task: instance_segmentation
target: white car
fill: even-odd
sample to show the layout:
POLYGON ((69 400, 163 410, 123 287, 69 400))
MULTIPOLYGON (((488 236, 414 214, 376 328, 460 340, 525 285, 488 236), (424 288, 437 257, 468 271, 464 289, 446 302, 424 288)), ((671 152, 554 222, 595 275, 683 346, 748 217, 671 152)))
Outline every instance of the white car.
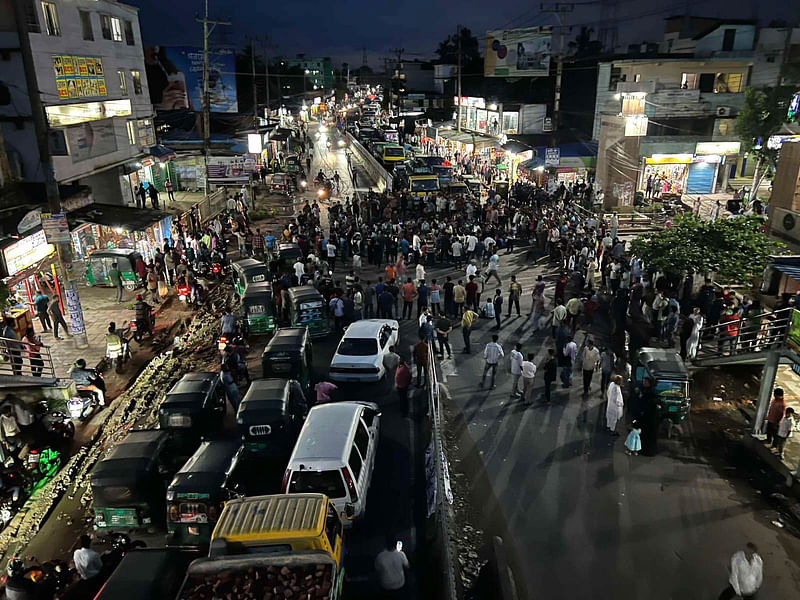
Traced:
POLYGON ((347 382, 377 382, 382 380, 387 373, 383 363, 384 356, 389 352, 389 348, 397 343, 399 326, 397 320, 381 319, 368 319, 354 322, 348 327, 337 348, 330 365, 329 377, 332 381, 347 382))

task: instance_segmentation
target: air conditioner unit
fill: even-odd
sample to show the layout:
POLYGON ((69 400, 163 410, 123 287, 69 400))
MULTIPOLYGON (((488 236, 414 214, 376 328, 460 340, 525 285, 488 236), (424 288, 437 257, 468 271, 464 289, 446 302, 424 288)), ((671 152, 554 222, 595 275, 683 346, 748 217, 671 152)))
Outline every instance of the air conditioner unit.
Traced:
POLYGON ((725 106, 718 106, 716 109, 716 116, 719 117, 727 117, 731 116, 731 111, 732 111, 731 107, 725 106))
POLYGON ((773 236, 795 244, 800 244, 800 212, 794 211, 787 209, 777 207, 773 209, 771 219, 771 232, 773 236))

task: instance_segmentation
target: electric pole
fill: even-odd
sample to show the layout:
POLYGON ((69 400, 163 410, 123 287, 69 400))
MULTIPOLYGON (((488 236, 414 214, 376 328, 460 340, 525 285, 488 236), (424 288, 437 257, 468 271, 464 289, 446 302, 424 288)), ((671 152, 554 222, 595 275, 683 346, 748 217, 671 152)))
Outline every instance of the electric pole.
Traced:
POLYGON ((257 133, 259 122, 256 79, 255 60, 255 42, 251 37, 251 71, 252 77, 253 99, 253 105, 254 127, 257 133))
POLYGON ((556 75, 554 95, 553 116, 553 130, 551 136, 551 147, 558 147, 558 132, 560 121, 561 88, 563 71, 564 42, 567 14, 574 10, 574 4, 570 3, 556 3, 552 5, 540 4, 540 12, 545 13, 552 13, 556 15, 559 23, 559 50, 556 59, 556 75))
POLYGON ((461 30, 460 25, 457 25, 457 89, 458 103, 457 126, 457 131, 461 133, 462 111, 462 53, 461 30))
MULTIPOLYGON (((405 51, 404 48, 391 48, 389 51, 397 56, 392 80, 397 82, 396 94, 397 96, 397 102, 398 118, 400 114, 401 103, 400 96, 402 85, 402 80, 405 76, 401 74, 402 68, 402 55, 405 51)), ((392 91, 395 92, 394 88, 392 91)))
MULTIPOLYGON (((14 0, 14 11, 26 80, 26 84, 36 136, 40 164, 44 177, 45 193, 50 213, 60 213, 62 209, 58 184, 56 180, 48 138, 48 124, 38 85, 34 59, 26 24, 26 7, 21 0, 14 0)), ((55 242, 62 279, 67 312, 73 337, 77 348, 82 349, 89 345, 77 283, 73 269, 72 241, 68 240, 55 242)))
MULTIPOLYGON (((208 16, 208 0, 204 0, 204 15, 203 19, 196 18, 196 21, 203 23, 203 148, 206 171, 208 164, 208 158, 210 143, 210 102, 209 79, 209 36, 217 25, 231 25, 231 23, 226 21, 221 21, 209 20, 208 16)), ((208 187, 206 174, 206 194, 208 187)))

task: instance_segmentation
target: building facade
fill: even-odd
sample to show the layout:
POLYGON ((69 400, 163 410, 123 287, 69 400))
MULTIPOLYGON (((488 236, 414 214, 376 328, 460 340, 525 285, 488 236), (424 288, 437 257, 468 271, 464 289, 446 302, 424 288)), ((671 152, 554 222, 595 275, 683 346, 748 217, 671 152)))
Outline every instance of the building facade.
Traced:
POLYGON ((0 44, 7 50, 0 78, 10 91, 10 103, 0 107, 0 128, 10 167, 19 180, 29 183, 44 183, 45 177, 41 169, 19 37, 27 35, 32 50, 36 85, 46 116, 55 177, 60 186, 80 190, 96 202, 122 204, 133 203, 131 174, 148 162, 150 148, 156 145, 152 109, 147 84, 137 8, 109 0, 0 0, 0 44), (14 5, 18 1, 24 3, 24 23, 16 23, 14 5))
POLYGON ((334 86, 334 71, 332 62, 329 57, 318 58, 306 57, 302 54, 294 58, 280 58, 280 64, 288 68, 297 67, 303 70, 307 82, 308 90, 320 90, 329 89, 334 86))

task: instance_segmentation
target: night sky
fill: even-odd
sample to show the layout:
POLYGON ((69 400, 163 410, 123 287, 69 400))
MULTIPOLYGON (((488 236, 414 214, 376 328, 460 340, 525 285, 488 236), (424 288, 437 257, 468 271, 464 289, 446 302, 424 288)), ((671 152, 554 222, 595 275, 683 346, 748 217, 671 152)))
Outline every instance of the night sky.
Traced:
MULTIPOLYGON (((408 58, 431 58, 438 43, 455 30, 457 22, 470 29, 481 40, 486 29, 494 29, 558 24, 554 16, 539 13, 539 1, 509 0, 493 3, 486 0, 400 0, 393 2, 369 0, 305 0, 285 2, 260 2, 256 0, 208 0, 211 17, 232 21, 233 25, 225 28, 225 42, 237 47, 245 46, 248 36, 269 36, 272 46, 271 53, 292 56, 300 52, 310 56, 331 56, 336 66, 346 61, 353 67, 362 64, 362 48, 366 47, 370 67, 382 71, 383 59, 391 48, 404 47, 408 58)), ((796 0, 663 0, 657 3, 651 0, 575 0, 576 7, 568 22, 598 28, 609 25, 610 6, 616 3, 619 40, 622 46, 645 39, 656 41, 663 35, 663 17, 681 14, 689 5, 696 16, 715 16, 731 18, 760 18, 763 25, 772 19, 784 18, 796 21, 796 0)), ((172 0, 168 2, 149 0, 121 0, 139 8, 143 37, 146 44, 179 45, 202 45, 201 25, 194 21, 195 14, 203 10, 202 0, 172 0)), ((580 28, 576 26, 569 38, 574 38, 580 28)))

